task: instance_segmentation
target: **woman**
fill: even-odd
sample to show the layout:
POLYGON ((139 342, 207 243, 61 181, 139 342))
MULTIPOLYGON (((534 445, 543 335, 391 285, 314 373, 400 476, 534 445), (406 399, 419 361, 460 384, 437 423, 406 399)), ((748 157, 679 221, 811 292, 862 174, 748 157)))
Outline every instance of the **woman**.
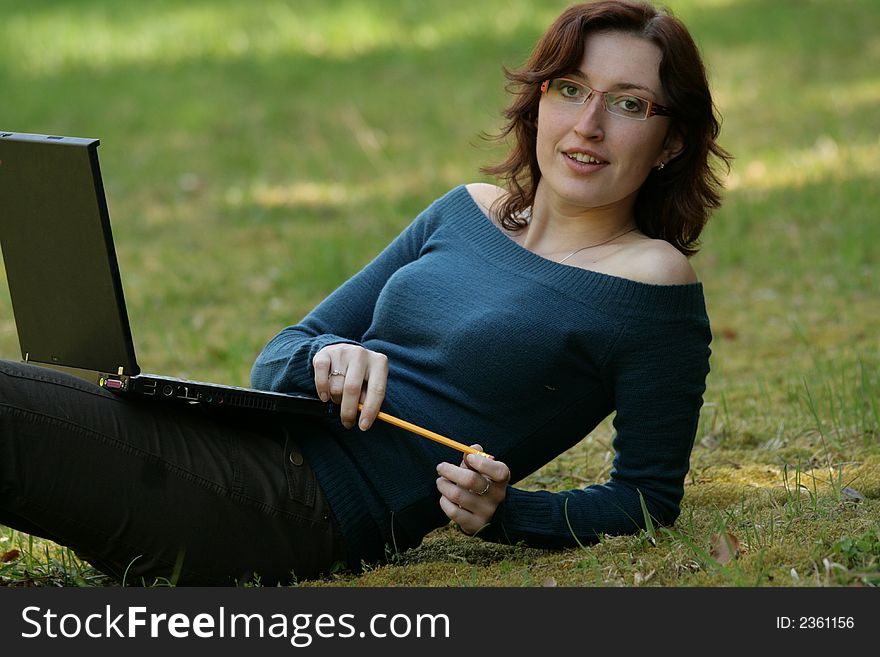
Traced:
POLYGON ((510 74, 514 93, 505 133, 514 139, 509 158, 487 171, 501 177, 505 187, 477 184, 458 187, 433 203, 372 262, 299 322, 275 336, 253 365, 253 385, 272 390, 313 392, 340 405, 339 421, 285 420, 255 429, 247 422, 189 412, 162 415, 54 374, 8 363, 2 366, 3 454, 0 522, 74 546, 98 566, 121 577, 179 574, 182 582, 225 583, 257 573, 264 582, 317 576, 340 562, 354 569, 420 543, 424 535, 452 520, 467 534, 490 540, 559 549, 644 527, 642 502, 657 523, 672 523, 677 517, 708 370, 710 333, 701 288, 688 261, 710 211, 719 205, 718 184, 708 158, 728 158, 715 142, 718 127, 699 54, 683 25, 645 4, 603 2, 571 7, 547 30, 523 70, 510 74), (608 483, 560 493, 522 491, 512 485, 575 444, 615 411, 614 468, 608 483), (466 456, 376 420, 379 409, 484 449, 495 457, 466 456), (235 547, 222 553, 215 548, 220 540, 235 547))

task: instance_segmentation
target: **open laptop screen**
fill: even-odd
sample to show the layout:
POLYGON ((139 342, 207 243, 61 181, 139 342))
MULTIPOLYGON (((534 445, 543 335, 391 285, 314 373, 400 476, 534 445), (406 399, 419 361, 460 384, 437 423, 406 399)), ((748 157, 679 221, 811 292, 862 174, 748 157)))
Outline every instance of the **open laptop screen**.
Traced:
POLYGON ((114 373, 123 367, 125 375, 139 374, 135 358, 97 156, 99 140, 0 132, 0 239, 23 360, 114 373))

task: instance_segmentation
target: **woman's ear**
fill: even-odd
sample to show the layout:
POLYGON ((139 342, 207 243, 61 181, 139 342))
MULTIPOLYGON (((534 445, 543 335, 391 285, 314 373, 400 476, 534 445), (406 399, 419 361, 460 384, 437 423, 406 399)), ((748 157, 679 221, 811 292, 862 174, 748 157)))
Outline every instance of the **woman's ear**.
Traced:
POLYGON ((657 164, 666 163, 678 156, 684 148, 684 141, 679 131, 675 128, 671 128, 668 133, 664 142, 663 148, 658 159, 657 164))

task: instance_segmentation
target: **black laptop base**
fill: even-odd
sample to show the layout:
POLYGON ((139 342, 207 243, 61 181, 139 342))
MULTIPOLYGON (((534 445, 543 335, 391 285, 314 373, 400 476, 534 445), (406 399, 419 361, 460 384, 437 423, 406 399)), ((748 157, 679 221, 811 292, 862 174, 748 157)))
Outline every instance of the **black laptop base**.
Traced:
POLYGON ((330 417, 338 414, 338 407, 315 397, 265 391, 255 394, 254 390, 154 375, 142 374, 133 377, 121 377, 110 375, 98 383, 104 388, 121 395, 128 395, 160 401, 199 404, 214 408, 229 408, 330 417))

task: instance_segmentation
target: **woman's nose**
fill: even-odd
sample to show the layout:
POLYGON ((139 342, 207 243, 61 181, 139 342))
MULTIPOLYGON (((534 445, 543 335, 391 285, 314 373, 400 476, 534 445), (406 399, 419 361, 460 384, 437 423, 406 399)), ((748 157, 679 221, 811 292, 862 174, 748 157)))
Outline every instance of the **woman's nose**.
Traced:
POLYGON ((585 138, 590 139, 600 139, 604 137, 604 130, 603 128, 607 115, 604 105, 604 95, 593 91, 580 109, 577 121, 574 127, 576 133, 585 138))

